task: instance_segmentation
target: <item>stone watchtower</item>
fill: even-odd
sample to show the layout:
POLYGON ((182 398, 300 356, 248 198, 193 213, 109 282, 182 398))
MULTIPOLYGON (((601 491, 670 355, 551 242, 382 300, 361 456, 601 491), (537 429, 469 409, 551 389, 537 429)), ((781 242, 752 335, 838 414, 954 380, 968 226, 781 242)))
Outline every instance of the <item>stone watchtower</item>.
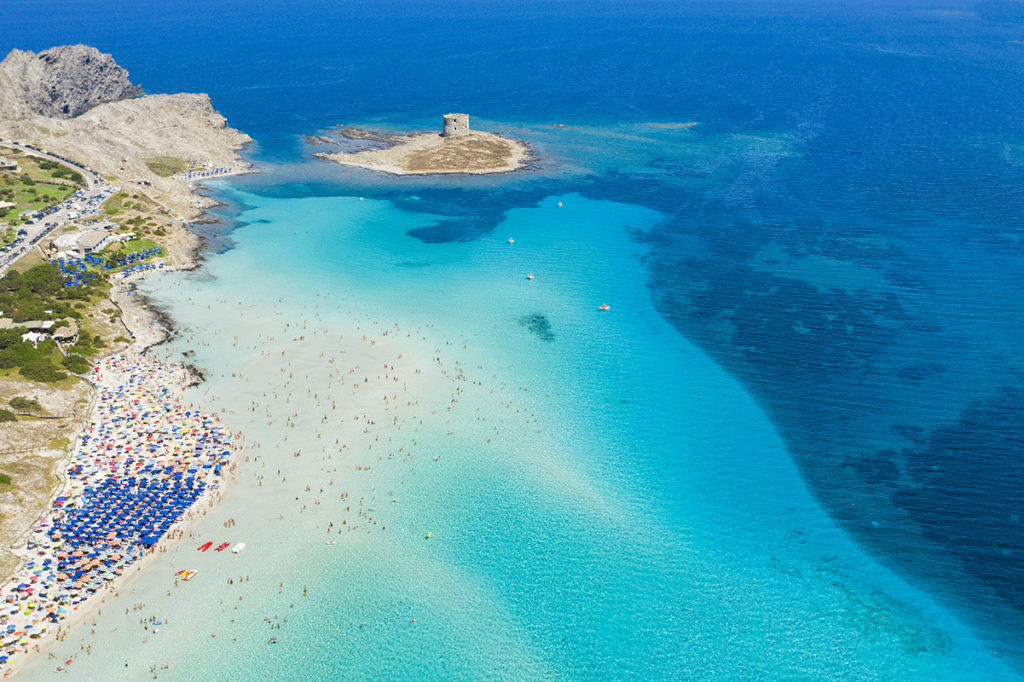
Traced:
POLYGON ((450 113, 443 116, 443 128, 442 137, 450 137, 465 134, 469 132, 469 118, 467 114, 459 113, 450 113))

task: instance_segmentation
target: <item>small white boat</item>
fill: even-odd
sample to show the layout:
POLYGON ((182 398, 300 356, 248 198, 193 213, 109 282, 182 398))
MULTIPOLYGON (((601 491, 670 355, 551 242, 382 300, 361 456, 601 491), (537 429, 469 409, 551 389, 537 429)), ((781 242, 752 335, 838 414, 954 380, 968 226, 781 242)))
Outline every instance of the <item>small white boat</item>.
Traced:
POLYGON ((243 551, 246 547, 246 543, 240 542, 235 545, 232 549, 232 553, 239 553, 243 551))

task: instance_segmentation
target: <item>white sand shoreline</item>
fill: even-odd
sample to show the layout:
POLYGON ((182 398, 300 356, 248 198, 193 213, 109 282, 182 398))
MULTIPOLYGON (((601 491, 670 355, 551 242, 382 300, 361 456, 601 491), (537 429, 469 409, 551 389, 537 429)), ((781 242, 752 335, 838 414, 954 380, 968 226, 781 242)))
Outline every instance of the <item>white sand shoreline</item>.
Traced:
MULTIPOLYGON (((108 599, 127 586, 161 555, 187 537, 189 530, 222 500, 237 472, 237 464, 243 450, 241 434, 227 429, 230 440, 231 458, 215 484, 207 488, 180 519, 174 523, 161 540, 150 548, 137 560, 127 565, 125 572, 74 607, 59 625, 52 626, 25 651, 11 657, 3 670, 4 678, 10 677, 31 664, 73 628, 99 612, 108 599)), ((121 309, 121 319, 133 336, 133 343, 125 349, 112 353, 97 361, 102 362, 120 356, 141 358, 153 347, 165 341, 172 331, 165 328, 145 297, 128 285, 148 276, 145 272, 116 284, 110 293, 111 301, 121 309)), ((22 563, 3 588, 5 592, 19 581, 18 575, 29 558, 26 542, 40 523, 51 516, 54 502, 68 486, 68 468, 74 460, 77 449, 77 441, 99 414, 100 395, 107 377, 101 375, 97 380, 86 376, 94 391, 87 418, 73 440, 73 445, 62 465, 60 481, 47 504, 45 512, 35 520, 13 549, 22 557, 22 563)), ((167 364, 180 379, 174 384, 176 397, 181 400, 188 369, 183 366, 167 364)), ((187 269, 188 265, 164 270, 187 269)))

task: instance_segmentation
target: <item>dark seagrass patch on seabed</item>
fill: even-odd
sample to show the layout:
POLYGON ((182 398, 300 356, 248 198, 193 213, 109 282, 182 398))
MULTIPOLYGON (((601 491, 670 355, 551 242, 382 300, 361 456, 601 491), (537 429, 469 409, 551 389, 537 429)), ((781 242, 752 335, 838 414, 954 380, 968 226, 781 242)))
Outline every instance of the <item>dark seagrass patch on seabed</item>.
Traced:
POLYGON ((551 325, 548 319, 545 315, 538 313, 521 316, 518 321, 520 325, 525 327, 532 333, 536 335, 542 340, 548 342, 552 342, 556 339, 552 331, 551 325))

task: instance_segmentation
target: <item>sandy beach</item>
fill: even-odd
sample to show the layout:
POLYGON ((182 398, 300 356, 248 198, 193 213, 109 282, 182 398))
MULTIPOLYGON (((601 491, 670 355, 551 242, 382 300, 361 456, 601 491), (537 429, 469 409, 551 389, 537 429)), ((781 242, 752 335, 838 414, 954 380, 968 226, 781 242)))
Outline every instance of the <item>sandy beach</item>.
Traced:
POLYGON ((155 360, 146 351, 167 338, 168 332, 152 309, 124 281, 111 290, 111 299, 122 311, 122 319, 135 338, 131 347, 98 360, 87 378, 96 387, 90 415, 64 469, 62 482, 48 509, 14 550, 23 563, 3 588, 0 622, 5 677, 15 673, 76 625, 87 619, 167 548, 187 535, 190 524, 218 503, 241 445, 215 416, 199 412, 181 401, 182 389, 194 380, 187 368, 155 360))
POLYGON ((0 671, 9 676, 82 619, 186 532, 186 525, 214 505, 232 468, 239 441, 214 415, 203 413, 183 401, 183 390, 196 382, 191 368, 159 360, 148 351, 170 336, 165 322, 135 290, 136 283, 154 272, 194 268, 201 241, 187 224, 215 202, 197 191, 198 182, 252 171, 237 153, 253 139, 227 126, 206 95, 155 95, 141 97, 111 57, 84 46, 55 48, 42 63, 31 53, 13 52, 0 68, 8 82, 0 132, 33 148, 118 181, 126 190, 109 200, 105 213, 137 228, 137 235, 158 237, 160 244, 110 278, 109 300, 118 311, 92 312, 89 323, 124 323, 106 343, 116 352, 92 361, 80 403, 87 416, 72 434, 65 461, 55 454, 57 486, 45 509, 10 550, 21 561, 0 594, 0 671), (35 99, 39 81, 51 78, 76 115, 69 117, 46 107, 47 98, 35 99), (66 92, 70 84, 84 81, 93 87, 66 92), (153 253, 161 263, 147 262, 153 253), (125 329, 132 341, 126 346, 125 329))

